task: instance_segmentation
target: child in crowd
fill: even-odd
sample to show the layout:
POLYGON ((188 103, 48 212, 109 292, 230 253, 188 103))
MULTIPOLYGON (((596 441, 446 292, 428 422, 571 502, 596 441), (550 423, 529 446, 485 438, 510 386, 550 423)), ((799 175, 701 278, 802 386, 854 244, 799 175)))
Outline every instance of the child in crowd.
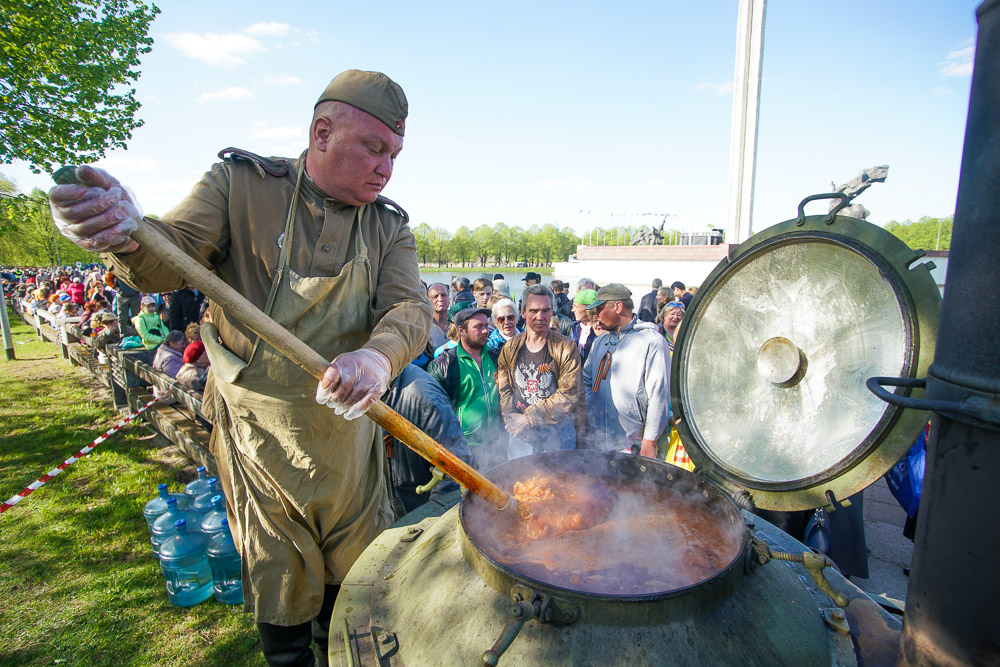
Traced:
POLYGON ((204 391, 205 381, 210 363, 203 343, 198 340, 188 344, 183 353, 183 365, 177 374, 176 378, 179 384, 199 392, 204 391))
POLYGON ((132 321, 145 349, 154 349, 165 339, 165 327, 156 312, 156 301, 151 297, 147 296, 142 298, 140 305, 141 310, 140 314, 133 317, 132 321))

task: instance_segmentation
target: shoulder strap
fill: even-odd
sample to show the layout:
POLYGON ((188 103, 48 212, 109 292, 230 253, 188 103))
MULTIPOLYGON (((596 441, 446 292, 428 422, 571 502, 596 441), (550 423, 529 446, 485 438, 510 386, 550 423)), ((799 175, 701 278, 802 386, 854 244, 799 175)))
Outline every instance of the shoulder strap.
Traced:
POLYGON ((262 178, 267 174, 272 176, 279 177, 287 175, 289 171, 289 165, 287 160, 283 159, 269 159, 250 152, 232 147, 228 147, 218 153, 218 158, 228 161, 233 162, 237 160, 241 160, 249 162, 255 167, 262 178))
POLYGON ((409 217, 407 213, 403 208, 393 201, 383 196, 379 195, 376 200, 379 203, 392 209, 393 209, 403 217, 404 224, 408 224, 409 220, 409 217))

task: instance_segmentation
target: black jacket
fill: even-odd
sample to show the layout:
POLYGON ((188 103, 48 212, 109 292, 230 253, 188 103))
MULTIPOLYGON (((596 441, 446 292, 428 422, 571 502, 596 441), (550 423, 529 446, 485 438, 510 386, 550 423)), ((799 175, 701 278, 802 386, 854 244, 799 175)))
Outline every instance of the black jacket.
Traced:
POLYGON ((185 287, 172 293, 172 298, 168 313, 168 324, 170 329, 183 332, 188 325, 193 322, 198 322, 201 304, 204 300, 204 294, 195 292, 185 287))
POLYGON ((639 320, 646 322, 654 322, 658 311, 656 297, 658 290, 654 290, 642 297, 638 314, 639 320))
POLYGON ((568 318, 572 321, 573 320, 572 307, 572 301, 563 293, 555 294, 556 298, 556 305, 555 312, 568 318))

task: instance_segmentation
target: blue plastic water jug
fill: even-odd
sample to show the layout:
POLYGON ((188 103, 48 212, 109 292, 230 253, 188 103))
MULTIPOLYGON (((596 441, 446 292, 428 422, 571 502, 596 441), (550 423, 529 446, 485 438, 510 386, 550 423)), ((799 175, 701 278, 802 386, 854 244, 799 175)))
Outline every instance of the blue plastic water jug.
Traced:
POLYGON ((200 527, 201 532, 210 538, 223 530, 223 522, 227 519, 225 500, 222 495, 216 495, 212 497, 213 509, 209 512, 202 515, 200 527))
POLYGON ((199 495, 192 500, 190 504, 189 509, 205 513, 209 512, 213 509, 212 498, 217 495, 222 495, 221 485, 218 478, 213 477, 208 480, 210 490, 205 493, 199 495))
POLYGON ((146 503, 143 511, 144 517, 147 523, 147 528, 151 535, 153 523, 156 519, 167 511, 167 506, 166 502, 168 498, 176 498, 179 509, 187 509, 189 500, 185 494, 179 493, 169 493, 167 484, 159 484, 158 489, 159 495, 146 503))
POLYGON ((222 530, 211 539, 206 550, 212 573, 215 599, 224 604, 238 604, 243 602, 242 577, 241 561, 229 529, 228 519, 222 518, 222 530))
POLYGON ((160 557, 160 547, 176 533, 176 520, 183 519, 187 521, 195 528, 192 532, 197 532, 203 514, 185 509, 179 509, 179 502, 174 498, 167 498, 167 511, 155 520, 151 532, 151 539, 154 556, 160 557))
POLYGON ((207 472, 204 466, 197 467, 197 479, 188 483, 185 487, 184 493, 193 499, 197 496, 210 491, 207 472))
POLYGON ((201 532, 188 532, 187 520, 178 518, 175 523, 175 534, 162 544, 160 551, 161 569, 166 580, 168 599, 175 606, 186 607, 195 605, 208 599, 213 594, 213 584, 212 571, 205 552, 207 539, 201 532))

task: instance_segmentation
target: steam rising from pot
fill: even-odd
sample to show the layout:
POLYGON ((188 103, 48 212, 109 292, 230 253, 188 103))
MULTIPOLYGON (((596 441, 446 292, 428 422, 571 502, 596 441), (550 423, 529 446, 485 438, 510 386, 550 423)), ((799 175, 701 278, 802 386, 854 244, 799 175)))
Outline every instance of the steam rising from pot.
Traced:
POLYGON ((662 593, 699 584, 729 565, 740 553, 746 529, 738 510, 715 490, 691 473, 647 459, 618 454, 583 451, 550 453, 516 459, 489 472, 487 476, 507 490, 514 490, 517 483, 545 480, 556 487, 556 495, 569 502, 573 495, 581 502, 575 506, 544 508, 549 512, 559 509, 571 520, 560 526, 558 518, 549 517, 541 525, 515 517, 503 516, 468 494, 463 502, 463 524, 472 541, 492 558, 518 574, 546 584, 585 593, 616 596, 641 596, 662 593), (571 518, 582 513, 582 522, 571 518))

